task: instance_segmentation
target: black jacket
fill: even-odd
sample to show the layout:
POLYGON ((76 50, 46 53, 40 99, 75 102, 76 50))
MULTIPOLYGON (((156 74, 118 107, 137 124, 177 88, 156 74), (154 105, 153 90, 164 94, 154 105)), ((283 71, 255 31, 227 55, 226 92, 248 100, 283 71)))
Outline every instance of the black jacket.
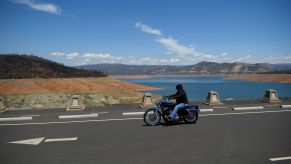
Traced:
POLYGON ((169 96, 170 99, 176 99, 176 103, 179 104, 181 103, 188 104, 188 100, 186 92, 185 93, 184 89, 182 89, 178 90, 175 94, 169 96))

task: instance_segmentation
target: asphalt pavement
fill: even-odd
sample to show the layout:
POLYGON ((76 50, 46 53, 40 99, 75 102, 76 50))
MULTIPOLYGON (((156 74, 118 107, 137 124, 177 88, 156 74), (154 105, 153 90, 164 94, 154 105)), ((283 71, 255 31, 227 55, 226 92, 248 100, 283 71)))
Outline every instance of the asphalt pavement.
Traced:
POLYGON ((107 164, 119 163, 123 164, 162 163, 168 164, 181 163, 205 163, 209 164, 244 163, 291 163, 291 107, 281 105, 291 105, 291 100, 287 99, 277 103, 264 103, 256 100, 234 101, 229 101, 217 106, 208 106, 199 104, 201 109, 214 109, 200 112, 198 122, 194 124, 175 123, 169 126, 162 124, 154 127, 146 126, 142 119, 144 110, 138 108, 137 104, 131 105, 117 105, 88 109, 84 111, 67 112, 63 109, 29 110, 13 110, 0 114, 0 163, 18 164, 25 163, 36 164, 40 163, 47 164, 55 163, 70 164, 89 164, 94 163, 107 164), (244 110, 232 110, 242 106, 244 110), (249 107, 262 107, 263 108, 246 108, 249 107))

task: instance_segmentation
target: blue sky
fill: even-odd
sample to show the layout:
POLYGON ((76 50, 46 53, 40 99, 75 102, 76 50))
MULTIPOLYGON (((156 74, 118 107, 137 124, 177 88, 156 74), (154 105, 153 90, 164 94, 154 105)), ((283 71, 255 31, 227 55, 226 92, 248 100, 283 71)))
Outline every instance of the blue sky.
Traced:
POLYGON ((32 54, 69 65, 75 65, 105 63, 182 65, 193 64, 203 61, 224 62, 244 62, 255 63, 259 62, 278 63, 291 63, 291 0, 285 0, 40 0, 0 0, 0 53, 9 53, 32 54))

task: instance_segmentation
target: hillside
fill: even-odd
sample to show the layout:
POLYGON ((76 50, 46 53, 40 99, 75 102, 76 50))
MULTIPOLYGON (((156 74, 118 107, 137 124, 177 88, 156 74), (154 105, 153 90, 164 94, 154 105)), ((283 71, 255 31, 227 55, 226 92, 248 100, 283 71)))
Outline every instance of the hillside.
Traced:
POLYGON ((249 73, 247 74, 260 73, 271 72, 277 70, 270 65, 263 63, 252 64, 240 63, 225 63, 205 62, 201 62, 194 65, 183 66, 163 65, 135 65, 113 64, 103 64, 89 65, 79 66, 75 68, 90 70, 100 70, 105 72, 110 75, 155 75, 160 74, 158 75, 171 74, 242 74, 249 73))
POLYGON ((233 63, 224 63, 206 62, 201 62, 195 65, 189 66, 184 67, 183 70, 185 73, 202 74, 246 74, 261 73, 273 71, 275 70, 268 64, 262 63, 251 64, 243 63, 237 63, 239 62, 233 63))
POLYGON ((277 70, 280 71, 290 71, 291 69, 291 64, 289 63, 281 63, 279 64, 272 64, 272 67, 277 70))
POLYGON ((180 67, 181 66, 177 66, 157 65, 134 65, 116 64, 93 64, 95 65, 91 65, 77 66, 76 68, 88 70, 101 70, 106 73, 110 75, 148 75, 165 74, 174 73, 178 71, 180 67))
POLYGON ((111 94, 126 93, 130 91, 152 90, 159 89, 125 82, 109 78, 103 78, 58 78, 42 79, 38 78, 30 79, 12 79, 0 80, 0 95, 21 94, 28 94, 49 93, 94 93, 111 94))
POLYGON ((76 69, 77 68, 68 67, 58 63, 50 61, 46 59, 39 57, 31 55, 22 55, 0 54, 0 79, 12 79, 35 78, 60 78, 83 77, 103 77, 107 75, 102 72, 97 70, 92 71, 76 69))
POLYGON ((150 87, 133 84, 109 78, 51 78, 49 79, 33 78, 31 79, 10 79, 0 80, 0 95, 4 100, 6 107, 13 108, 40 108, 44 109, 57 108, 66 108, 67 101, 75 94, 79 94, 87 107, 91 107, 102 106, 111 104, 115 104, 134 103, 141 102, 142 94, 136 91, 148 91, 158 89, 150 87))

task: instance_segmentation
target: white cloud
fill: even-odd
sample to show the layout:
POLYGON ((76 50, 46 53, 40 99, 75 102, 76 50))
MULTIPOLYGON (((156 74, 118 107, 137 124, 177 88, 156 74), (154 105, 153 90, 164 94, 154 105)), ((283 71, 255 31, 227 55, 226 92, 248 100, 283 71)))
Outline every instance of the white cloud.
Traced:
POLYGON ((83 58, 82 62, 88 64, 88 63, 94 61, 92 62, 99 63, 121 63, 125 61, 123 60, 128 60, 125 57, 115 56, 112 55, 107 53, 86 53, 82 55, 82 60, 83 58))
POLYGON ((140 29, 142 31, 146 33, 147 33, 160 36, 162 35, 161 31, 157 29, 153 29, 153 28, 149 26, 139 22, 137 22, 136 24, 135 22, 135 27, 140 29))
POLYGON ((15 1, 11 1, 19 4, 21 4, 26 5, 35 10, 47 12, 53 14, 55 14, 60 15, 61 13, 61 9, 59 7, 54 4, 50 3, 46 3, 42 2, 43 3, 37 2, 32 1, 34 0, 13 0, 15 1))
POLYGON ((114 57, 113 56, 109 54, 104 53, 106 54, 100 53, 86 53, 81 57, 85 58, 94 59, 106 59, 114 57))
POLYGON ((261 59, 262 62, 267 63, 271 63, 275 64, 282 63, 291 63, 291 54, 282 54, 278 55, 269 55, 261 59))
MULTIPOLYGON (((171 37, 164 37, 160 31, 159 29, 154 29, 147 25, 139 22, 135 24, 135 27, 139 28, 142 31, 147 33, 156 35, 157 37, 155 40, 166 48, 166 50, 165 54, 170 55, 174 55, 175 58, 184 58, 190 59, 185 61, 191 61, 196 63, 199 61, 193 61, 193 57, 195 59, 199 58, 208 59, 212 59, 214 56, 202 53, 203 52, 198 51, 191 45, 187 46, 180 43, 175 39, 171 37)), ((184 60, 179 60, 179 62, 183 61, 184 60)))
POLYGON ((194 48, 190 46, 185 46, 178 43, 178 41, 171 38, 166 38, 162 37, 156 40, 156 41, 162 44, 163 45, 167 48, 167 54, 175 53, 176 54, 181 55, 194 54, 196 53, 194 48))
POLYGON ((241 62, 248 63, 254 61, 251 59, 253 59, 252 55, 250 55, 246 54, 246 55, 241 56, 235 60, 237 61, 235 62, 241 62))
MULTIPOLYGON (((177 40, 171 37, 164 37, 160 31, 159 29, 154 29, 147 25, 139 22, 134 25, 142 31, 150 34, 154 34, 156 37, 155 41, 159 43, 164 46, 166 49, 165 55, 166 54, 173 57, 170 59, 176 59, 174 60, 166 59, 158 60, 152 59, 150 63, 157 63, 164 64, 168 63, 173 64, 190 65, 195 64, 201 61, 218 62, 220 63, 225 62, 254 62, 255 60, 253 56, 248 54, 243 54, 239 56, 231 55, 225 52, 217 55, 215 54, 207 54, 197 50, 191 45, 187 46, 182 44, 177 40)), ((287 57, 284 59, 291 61, 291 56, 289 59, 287 57)), ((269 57, 269 60, 274 58, 273 57, 269 57)))
POLYGON ((63 52, 51 52, 51 54, 49 55, 56 56, 64 56, 66 54, 63 52))
POLYGON ((77 52, 73 52, 75 53, 71 53, 67 54, 67 57, 65 57, 69 60, 73 60, 79 57, 79 53, 77 52))

